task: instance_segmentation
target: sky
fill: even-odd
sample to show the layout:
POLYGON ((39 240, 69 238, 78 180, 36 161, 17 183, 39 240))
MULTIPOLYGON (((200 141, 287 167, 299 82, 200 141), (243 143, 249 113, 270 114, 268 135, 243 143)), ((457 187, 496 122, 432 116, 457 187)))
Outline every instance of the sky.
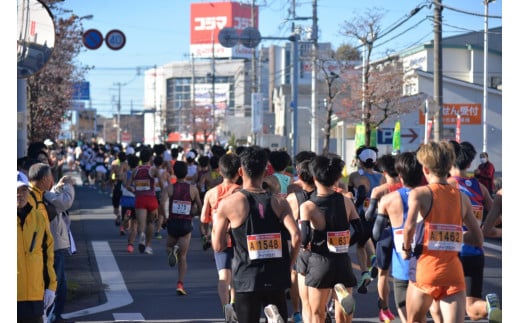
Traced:
MULTIPOLYGON (((93 15, 92 19, 83 19, 85 30, 93 28, 98 30, 104 35, 112 29, 120 29, 126 35, 126 43, 121 50, 111 50, 105 44, 95 50, 85 49, 77 58, 78 63, 94 67, 86 76, 86 81, 90 81, 91 104, 101 115, 110 116, 117 113, 118 83, 125 84, 121 89, 121 114, 129 113, 131 109, 142 110, 144 91, 144 70, 176 61, 189 61, 190 23, 190 4, 210 1, 164 0, 64 0, 63 7, 71 10, 80 17, 93 15)), ((340 34, 340 27, 349 19, 362 15, 371 9, 378 8, 383 14, 381 25, 383 32, 389 30, 399 22, 403 22, 411 10, 430 3, 422 0, 407 1, 372 0, 356 1, 333 0, 317 0, 317 7, 319 36, 319 42, 331 42, 334 49, 343 44, 359 45, 340 34)), ((376 43, 372 57, 376 59, 422 43, 428 42, 433 39, 433 7, 425 6, 416 14, 393 31, 376 43)), ((443 37, 484 29, 484 3, 480 0, 443 0, 442 4, 453 9, 443 10, 443 37)), ((292 1, 272 0, 256 0, 255 4, 259 6, 259 31, 263 37, 289 37, 292 24, 289 12, 292 1)), ((312 17, 312 0, 296 0, 296 17, 312 17)), ((489 16, 502 17, 502 0, 489 3, 489 16)), ((488 20, 489 28, 501 26, 504 19, 492 18, 488 20)), ((263 40, 259 46, 282 45, 285 41, 263 40)), ((311 28, 312 20, 297 20, 294 24, 311 28)), ((241 1, 248 4, 252 1, 241 1)))

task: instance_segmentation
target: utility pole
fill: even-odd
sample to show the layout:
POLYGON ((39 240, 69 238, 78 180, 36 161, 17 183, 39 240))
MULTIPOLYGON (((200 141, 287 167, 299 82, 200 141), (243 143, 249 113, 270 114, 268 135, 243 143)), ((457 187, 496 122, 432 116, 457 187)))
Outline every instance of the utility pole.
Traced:
POLYGON ((295 0, 292 0, 292 7, 293 21, 291 38, 292 44, 292 48, 291 48, 293 57, 292 62, 292 72, 293 80, 291 84, 292 100, 291 105, 293 114, 292 127, 293 144, 292 147, 292 159, 296 156, 298 152, 298 92, 299 84, 298 86, 299 70, 299 46, 298 42, 299 40, 299 36, 296 30, 295 26, 294 21, 296 17, 295 12, 295 0))
MULTIPOLYGON (((252 65, 251 68, 252 73, 251 78, 251 115, 255 115, 257 112, 253 111, 253 105, 255 101, 254 99, 256 95, 257 89, 257 78, 256 47, 251 50, 253 50, 251 62, 252 65)), ((251 5, 251 27, 254 28, 255 26, 255 0, 252 0, 251 5)), ((257 132, 253 132, 253 143, 257 145, 257 132)), ((253 120, 253 118, 250 119, 253 120)), ((256 107, 259 108, 261 107, 256 107)), ((255 127, 250 127, 253 128, 255 127)))
MULTIPOLYGON (((120 121, 121 101, 121 86, 124 85, 119 82, 114 85, 118 86, 118 94, 117 113, 117 130, 117 143, 120 143, 121 141, 121 131, 120 133, 121 128, 120 121)), ((154 134, 155 132, 155 126, 154 128, 154 134)))
MULTIPOLYGON (((216 109, 215 103, 216 105, 215 98, 215 79, 216 75, 215 58, 215 46, 214 31, 213 29, 212 40, 212 64, 211 68, 212 68, 211 74, 212 90, 212 127, 211 132, 213 135, 213 143, 216 139, 216 128, 217 122, 216 117, 216 113, 215 109, 216 109)), ((206 138, 204 138, 205 140, 206 141, 206 138)))
POLYGON ((434 74, 433 95, 437 110, 434 115, 434 140, 438 142, 443 138, 443 97, 442 62, 442 3, 441 5, 442 0, 437 0, 434 4, 434 74))
POLYGON ((318 48, 317 19, 317 0, 313 0, 312 9, 312 63, 311 104, 311 151, 316 152, 318 151, 318 145, 317 122, 316 114, 317 112, 317 94, 316 96, 317 88, 317 70, 318 48))
POLYGON ((489 3, 496 1, 494 0, 484 0, 485 9, 484 20, 484 53, 483 84, 483 122, 483 148, 482 152, 487 152, 487 110, 488 100, 487 96, 488 82, 488 7, 489 3))

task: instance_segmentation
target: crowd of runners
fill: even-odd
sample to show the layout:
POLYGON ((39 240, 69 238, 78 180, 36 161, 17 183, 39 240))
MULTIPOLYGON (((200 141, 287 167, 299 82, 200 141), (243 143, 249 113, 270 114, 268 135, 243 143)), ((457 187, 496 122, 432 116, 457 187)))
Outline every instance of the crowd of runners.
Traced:
POLYGON ((426 322, 427 314, 436 322, 463 322, 466 316, 473 320, 487 319, 491 322, 501 322, 499 294, 482 295, 484 263, 483 237, 501 238, 501 187, 481 164, 489 163, 486 152, 481 153, 481 163, 477 169, 469 169, 478 153, 470 142, 443 141, 423 144, 414 152, 379 155, 377 148, 361 146, 356 151, 356 171, 347 174, 345 161, 338 155, 301 151, 293 158, 284 150, 272 150, 256 146, 223 147, 215 144, 198 150, 166 145, 72 144, 59 147, 55 145, 41 151, 41 158, 48 158, 56 178, 60 179, 62 167, 80 170, 84 183, 111 195, 117 233, 127 239, 127 253, 153 254, 151 239, 165 239, 166 260, 171 267, 176 267, 177 295, 184 296, 190 294, 184 283, 188 270, 188 256, 193 229, 199 231, 203 250, 214 253, 218 280, 216 284, 225 322, 258 322, 263 312, 270 322, 352 322, 355 312, 355 293, 366 294, 368 283, 377 282, 378 299, 374 303, 381 322, 390 322, 398 316, 402 322, 426 322), (356 278, 350 256, 354 251, 362 274, 356 278), (193 217, 200 217, 200 227, 193 228, 193 217), (395 303, 389 304, 392 291, 395 303), (291 306, 285 302, 288 294, 291 306))

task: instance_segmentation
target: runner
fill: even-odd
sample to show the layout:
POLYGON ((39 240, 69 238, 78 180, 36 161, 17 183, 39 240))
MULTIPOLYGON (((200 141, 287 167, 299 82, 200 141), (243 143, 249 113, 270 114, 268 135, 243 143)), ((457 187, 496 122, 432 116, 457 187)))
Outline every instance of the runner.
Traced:
POLYGON ((262 182, 268 159, 267 152, 259 146, 245 147, 240 154, 241 165, 239 172, 243 181, 243 189, 221 201, 213 220, 213 235, 212 240, 214 251, 224 251, 228 245, 227 233, 230 225, 234 246, 234 254, 232 270, 232 278, 235 289, 236 314, 239 322, 259 322, 262 308, 271 304, 276 306, 277 312, 286 323, 288 317, 285 290, 290 287, 290 268, 295 263, 300 244, 300 233, 292 216, 290 207, 285 199, 277 195, 272 195, 262 188, 262 182), (286 229, 289 234, 292 248, 290 253, 284 232, 286 229))
POLYGON ((352 201, 334 189, 342 175, 344 163, 339 156, 330 154, 318 156, 311 161, 310 166, 316 188, 316 194, 300 206, 300 212, 302 239, 302 246, 310 246, 310 251, 305 278, 305 283, 307 287, 311 313, 311 322, 324 322, 326 318, 326 311, 330 293, 334 287, 333 297, 335 304, 335 322, 352 322, 355 303, 352 297, 352 289, 357 283, 353 272, 351 260, 348 253, 350 241, 350 224, 355 227, 356 234, 362 234, 363 229, 352 201))
MULTIPOLYGON (((401 257, 402 233, 408 212, 408 196, 411 189, 420 185, 423 177, 422 171, 422 167, 415 157, 415 153, 405 152, 398 155, 395 162, 395 169, 404 187, 400 188, 381 197, 377 210, 378 212, 374 225, 373 234, 374 239, 378 240, 389 223, 392 231, 393 241, 391 251, 391 266, 393 281, 394 300, 401 322, 407 322, 406 307, 406 296, 409 278, 409 260, 405 260, 401 257)), ((385 318, 380 316, 382 322, 385 318)))
MULTIPOLYGON (((301 246, 296 263, 291 272, 291 292, 290 296, 293 309, 293 320, 295 323, 304 322, 311 322, 310 309, 307 287, 305 284, 305 276, 307 269, 308 259, 310 255, 309 246, 301 246), (301 299, 301 308, 300 306, 301 299)), ((302 203, 310 199, 311 195, 316 191, 312 174, 309 168, 309 164, 312 158, 308 160, 304 160, 296 164, 296 168, 300 190, 289 194, 286 198, 292 210, 293 217, 301 229, 300 213, 299 208, 302 203)))
MULTIPOLYGON (((213 220, 213 216, 216 212, 220 201, 224 198, 237 191, 241 187, 235 183, 239 177, 238 170, 240 167, 240 158, 235 154, 226 154, 219 159, 219 171, 223 179, 222 183, 210 189, 205 196, 200 220, 208 231, 206 231, 206 240, 211 242, 210 227, 213 220)), ((230 234, 229 236, 227 248, 221 252, 214 251, 214 256, 218 274, 218 292, 220 301, 224 311, 226 322, 236 321, 236 315, 233 308, 235 297, 235 292, 232 286, 231 271, 231 264, 233 256, 233 248, 230 234)))
POLYGON ((452 165, 455 161, 455 154, 450 144, 443 142, 431 142, 421 145, 417 153, 417 159, 422 165, 428 185, 415 188, 409 194, 409 210, 403 233, 402 255, 404 259, 410 259, 410 282, 407 293, 406 310, 409 322, 418 322, 423 320, 433 302, 439 303, 442 319, 447 323, 463 322, 465 315, 465 284, 463 268, 458 256, 462 246, 462 224, 466 225, 469 232, 474 237, 476 246, 482 247, 483 241, 482 233, 477 220, 473 214, 470 200, 467 196, 448 183, 447 178, 452 165))
POLYGON ((356 247, 357 257, 360 268, 362 272, 361 278, 357 287, 358 293, 366 294, 368 285, 377 275, 375 248, 371 236, 373 222, 368 222, 365 217, 365 209, 369 206, 371 193, 372 189, 382 183, 383 178, 381 173, 375 171, 375 163, 377 159, 377 148, 362 146, 356 150, 356 158, 358 165, 358 171, 351 173, 348 180, 348 187, 349 191, 353 191, 355 198, 355 206, 364 228, 364 232, 365 236, 360 239, 356 247))
MULTIPOLYGON (((391 265, 393 241, 392 229, 389 225, 385 228, 376 228, 374 225, 373 232, 382 229, 381 234, 376 237, 374 233, 372 236, 376 244, 376 264, 378 269, 378 279, 377 283, 379 315, 379 320, 386 323, 396 319, 389 307, 389 300, 390 288, 389 284, 390 274, 389 270, 391 265)), ((370 204, 364 216, 368 222, 373 222, 377 207, 378 202, 384 195, 403 187, 395 167, 395 157, 391 154, 385 154, 376 161, 376 165, 379 171, 381 171, 385 179, 385 183, 373 188, 370 197, 370 204)))
POLYGON ((139 158, 142 164, 136 168, 132 176, 132 182, 127 188, 132 190, 135 195, 135 203, 136 215, 138 223, 139 249, 140 253, 153 254, 153 250, 151 246, 153 231, 153 224, 156 220, 158 216, 158 203, 155 194, 155 178, 158 177, 158 169, 150 164, 153 153, 152 149, 148 147, 143 147, 139 153, 139 158))
MULTIPOLYGON (((459 254, 463 267, 466 284, 466 314, 473 320, 479 320, 488 317, 488 309, 493 308, 494 319, 496 320, 496 316, 501 315, 498 308, 498 298, 496 294, 490 295, 486 295, 486 300, 490 300, 493 304, 482 299, 482 291, 484 272, 484 251, 481 245, 475 245, 471 243, 474 239, 468 231, 463 226, 464 238, 462 248, 459 254)), ((467 141, 460 143, 454 141, 450 141, 456 156, 455 162, 450 171, 449 183, 467 195, 471 201, 473 213, 481 226, 483 217, 486 211, 490 210, 493 202, 491 197, 485 185, 479 182, 477 178, 468 176, 467 172, 476 155, 476 151, 473 145, 467 141)))
POLYGON ((190 184, 186 179, 188 168, 187 163, 183 161, 177 161, 174 166, 173 170, 177 180, 175 184, 171 184, 168 188, 169 206, 169 212, 167 224, 167 228, 168 236, 166 242, 166 250, 170 266, 178 266, 178 279, 176 289, 177 294, 181 296, 188 295, 183 284, 188 267, 187 258, 193 227, 192 220, 194 216, 198 215, 198 210, 202 209, 202 203, 200 199, 199 192, 195 184, 190 184))

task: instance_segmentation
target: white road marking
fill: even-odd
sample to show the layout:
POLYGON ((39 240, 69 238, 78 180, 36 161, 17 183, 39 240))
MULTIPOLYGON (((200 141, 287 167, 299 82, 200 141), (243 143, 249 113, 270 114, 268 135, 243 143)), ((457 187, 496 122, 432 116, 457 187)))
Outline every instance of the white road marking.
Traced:
POLYGON ((107 302, 103 304, 74 312, 61 314, 63 318, 68 319, 76 317, 89 315, 125 306, 132 303, 133 299, 128 291, 113 254, 107 241, 92 241, 92 246, 95 255, 99 273, 101 277, 102 283, 106 286, 105 293, 107 302))

